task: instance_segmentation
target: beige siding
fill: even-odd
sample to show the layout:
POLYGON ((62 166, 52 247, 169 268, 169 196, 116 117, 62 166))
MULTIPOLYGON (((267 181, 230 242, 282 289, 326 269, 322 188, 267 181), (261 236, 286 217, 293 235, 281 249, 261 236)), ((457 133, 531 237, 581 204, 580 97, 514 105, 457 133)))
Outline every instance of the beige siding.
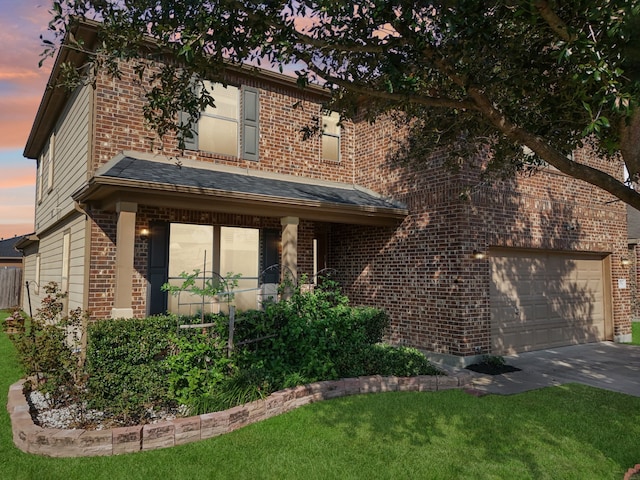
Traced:
POLYGON ((35 295, 33 283, 36 277, 35 273, 37 245, 35 245, 24 250, 23 275, 23 283, 22 306, 23 311, 29 314, 29 295, 32 297, 35 295), (30 286, 28 296, 26 289, 26 282, 29 282, 30 286))
POLYGON ((51 227, 57 222, 73 211, 74 207, 70 194, 79 188, 87 179, 87 164, 89 144, 90 112, 90 97, 92 90, 89 86, 78 89, 72 96, 67 107, 62 113, 55 127, 55 139, 46 146, 41 157, 40 173, 37 180, 42 183, 37 188, 42 188, 41 199, 36 206, 36 234, 51 227), (48 165, 49 150, 53 144, 53 168, 51 172, 48 165))
POLYGON ((71 309, 79 307, 83 307, 84 303, 85 263, 85 242, 86 226, 87 222, 84 216, 81 216, 70 225, 71 231, 69 282, 69 306, 71 309))
MULTIPOLYGON (((62 278, 63 236, 65 231, 69 231, 70 235, 69 278, 68 305, 69 309, 82 308, 84 301, 83 293, 85 277, 85 243, 86 221, 84 215, 75 215, 68 221, 60 224, 58 228, 51 230, 40 238, 38 249, 40 260, 39 289, 34 283, 38 276, 36 270, 36 252, 26 252, 24 280, 30 282, 29 292, 31 297, 31 305, 34 315, 40 306, 42 299, 45 295, 44 286, 51 282, 55 282, 60 285, 62 278)), ((25 293, 23 303, 24 312, 29 312, 28 298, 25 293)))

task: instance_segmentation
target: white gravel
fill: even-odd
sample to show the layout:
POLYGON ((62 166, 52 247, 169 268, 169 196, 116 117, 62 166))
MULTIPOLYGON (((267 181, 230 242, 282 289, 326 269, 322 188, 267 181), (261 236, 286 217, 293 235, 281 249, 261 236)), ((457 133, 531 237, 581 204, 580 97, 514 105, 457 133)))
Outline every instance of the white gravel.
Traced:
MULTIPOLYGON (((86 409, 86 405, 73 404, 69 406, 56 408, 52 406, 49 395, 46 395, 38 391, 32 391, 29 396, 29 400, 36 413, 33 418, 41 427, 46 428, 71 429, 80 428, 79 425, 94 425, 96 430, 101 430, 107 428, 111 428, 112 424, 109 417, 103 411, 86 409)), ((174 412, 158 411, 149 410, 147 413, 149 420, 145 423, 157 423, 161 421, 175 419, 180 413, 184 414, 186 410, 183 406, 178 413, 174 412)))

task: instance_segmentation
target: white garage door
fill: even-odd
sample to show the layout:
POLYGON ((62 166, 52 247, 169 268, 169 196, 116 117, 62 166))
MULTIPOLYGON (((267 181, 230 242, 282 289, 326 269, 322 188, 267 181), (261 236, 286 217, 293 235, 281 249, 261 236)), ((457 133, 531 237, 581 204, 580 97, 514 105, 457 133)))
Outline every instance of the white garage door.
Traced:
POLYGON ((505 251, 491 251, 491 286, 490 297, 492 345, 494 354, 507 354, 574 344, 605 340, 605 318, 606 314, 605 291, 605 263, 601 256, 534 252, 505 251))

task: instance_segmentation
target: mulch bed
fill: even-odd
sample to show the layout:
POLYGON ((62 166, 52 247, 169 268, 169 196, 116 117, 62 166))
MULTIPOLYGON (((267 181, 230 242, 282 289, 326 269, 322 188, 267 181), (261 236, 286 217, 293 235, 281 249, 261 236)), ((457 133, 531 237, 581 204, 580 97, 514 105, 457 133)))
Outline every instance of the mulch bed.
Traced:
POLYGON ((466 369, 479 373, 491 375, 499 375, 505 373, 520 371, 522 369, 508 365, 499 365, 487 363, 479 363, 467 366, 466 369))

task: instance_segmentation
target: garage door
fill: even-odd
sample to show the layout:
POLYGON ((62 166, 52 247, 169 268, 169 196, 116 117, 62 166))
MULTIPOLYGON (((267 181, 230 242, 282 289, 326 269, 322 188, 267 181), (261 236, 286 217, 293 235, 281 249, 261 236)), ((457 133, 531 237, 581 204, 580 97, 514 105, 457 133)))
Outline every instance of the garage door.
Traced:
POLYGON ((495 251, 491 253, 491 282, 490 299, 493 354, 506 354, 604 340, 606 308, 605 297, 606 285, 605 262, 601 256, 571 255, 554 253, 495 251))

